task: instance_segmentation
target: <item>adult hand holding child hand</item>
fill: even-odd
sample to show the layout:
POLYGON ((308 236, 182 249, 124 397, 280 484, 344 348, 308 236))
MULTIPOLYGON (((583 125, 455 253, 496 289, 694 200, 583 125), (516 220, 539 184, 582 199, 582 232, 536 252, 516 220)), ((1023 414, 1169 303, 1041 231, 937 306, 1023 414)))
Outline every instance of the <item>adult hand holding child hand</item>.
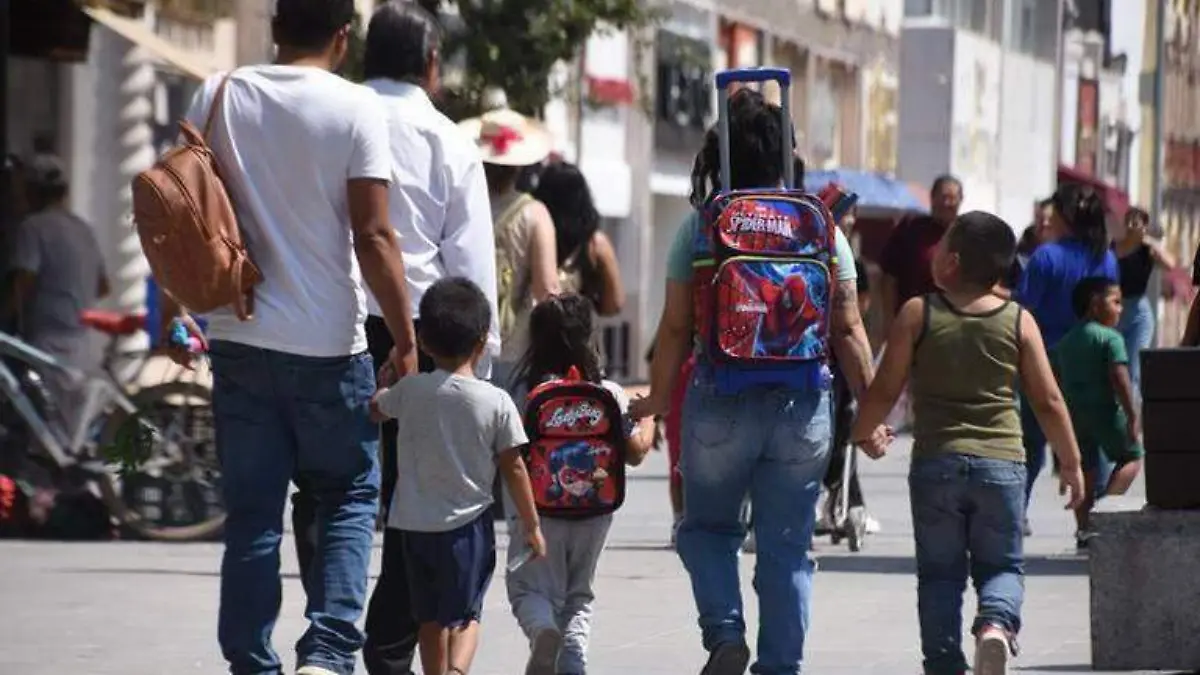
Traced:
POLYGON ((890 445, 895 437, 894 429, 887 425, 881 423, 872 433, 868 438, 855 443, 872 459, 879 459, 885 456, 890 445))

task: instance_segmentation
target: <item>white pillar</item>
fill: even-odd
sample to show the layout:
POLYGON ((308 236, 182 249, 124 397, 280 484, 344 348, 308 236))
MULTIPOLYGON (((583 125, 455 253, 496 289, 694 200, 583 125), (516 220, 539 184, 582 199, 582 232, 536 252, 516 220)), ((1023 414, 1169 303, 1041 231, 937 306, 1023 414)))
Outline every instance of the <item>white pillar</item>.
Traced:
POLYGON ((118 177, 116 208, 113 221, 115 229, 110 248, 110 279, 113 289, 113 304, 123 310, 138 310, 145 306, 145 280, 149 270, 141 250, 140 243, 132 227, 132 204, 130 184, 134 177, 151 166, 155 160, 152 120, 153 112, 152 98, 156 79, 155 69, 150 65, 142 51, 126 43, 122 54, 118 98, 118 112, 115 132, 118 140, 115 172, 118 177))

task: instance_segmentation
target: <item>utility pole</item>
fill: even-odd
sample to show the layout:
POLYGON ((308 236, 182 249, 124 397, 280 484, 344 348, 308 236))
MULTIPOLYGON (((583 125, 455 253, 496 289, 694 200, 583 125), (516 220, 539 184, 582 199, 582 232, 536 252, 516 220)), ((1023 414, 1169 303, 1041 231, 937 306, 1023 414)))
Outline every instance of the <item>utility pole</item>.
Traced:
POLYGON ((1164 170, 1164 147, 1166 139, 1165 128, 1165 79, 1167 54, 1165 36, 1167 0, 1157 0, 1155 37, 1156 43, 1156 69, 1154 75, 1153 97, 1154 129, 1152 161, 1153 165, 1151 204, 1151 219, 1157 229, 1161 227, 1163 212, 1164 170))
POLYGON ((1065 79, 1064 75, 1065 47, 1064 43, 1066 0, 1056 0, 1056 41, 1055 45, 1056 53, 1055 76, 1053 132, 1054 145, 1053 152, 1052 185, 1057 183, 1058 168, 1062 165, 1062 139, 1065 127, 1063 122, 1064 108, 1064 95, 1065 79))

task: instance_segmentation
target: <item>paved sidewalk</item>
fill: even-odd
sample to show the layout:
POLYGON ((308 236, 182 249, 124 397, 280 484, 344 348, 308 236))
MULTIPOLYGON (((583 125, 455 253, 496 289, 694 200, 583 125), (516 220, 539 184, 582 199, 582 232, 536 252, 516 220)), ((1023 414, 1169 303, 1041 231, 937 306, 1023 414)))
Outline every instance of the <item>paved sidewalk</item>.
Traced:
MULTIPOLYGON (((225 672, 215 637, 220 546, 131 543, 75 544, 2 542, 0 554, 0 675, 151 675, 225 672)), ((906 489, 907 444, 902 444, 887 460, 862 463, 868 506, 884 527, 859 555, 821 541, 806 672, 893 675, 919 672, 911 532, 906 489)), ((591 675, 685 675, 698 672, 703 662, 688 581, 676 556, 665 547, 670 524, 664 456, 656 452, 632 477, 628 504, 618 515, 608 550, 600 564, 591 675)), ((1090 672, 1087 563, 1074 555, 1071 520, 1048 477, 1040 483, 1031 514, 1035 535, 1028 540, 1029 568, 1020 672, 1051 674, 1090 672)), ((483 642, 473 675, 512 675, 522 672, 527 645, 510 616, 500 579, 493 585, 484 614, 483 642)), ((303 598, 289 541, 282 551, 286 577, 283 614, 275 633, 276 643, 287 664, 292 662, 291 646, 303 630, 303 598)), ((750 580, 754 556, 743 556, 744 587, 751 617, 756 614, 750 580)))

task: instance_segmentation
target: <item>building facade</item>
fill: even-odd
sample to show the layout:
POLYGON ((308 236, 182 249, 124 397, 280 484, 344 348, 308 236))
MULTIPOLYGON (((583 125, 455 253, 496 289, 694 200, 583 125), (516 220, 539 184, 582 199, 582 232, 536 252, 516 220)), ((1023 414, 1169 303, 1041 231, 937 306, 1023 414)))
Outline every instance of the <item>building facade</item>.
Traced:
POLYGON ((983 209, 997 213, 1019 231, 1030 221, 1033 204, 1053 191, 1057 176, 1055 139, 1058 2, 1047 0, 906 0, 900 52, 899 143, 898 172, 903 179, 927 185, 939 174, 950 173, 960 177, 964 186, 964 209, 983 209))
MULTIPOLYGON (((79 51, 68 62, 45 57, 7 56, 9 82, 7 141, 10 151, 25 157, 39 151, 57 154, 66 165, 71 186, 70 207, 94 227, 108 266, 113 292, 106 303, 113 309, 138 312, 144 308, 148 269, 132 226, 130 182, 137 173, 151 166, 160 151, 175 139, 177 121, 182 115, 200 78, 233 65, 235 33, 233 22, 223 17, 219 3, 175 1, 161 5, 151 2, 92 2, 81 8, 72 4, 62 11, 84 12, 86 17, 57 17, 63 21, 80 19, 87 28, 79 51)), ((22 30, 15 19, 13 31, 22 30)))
MULTIPOLYGON (((1164 279, 1162 300, 1159 304, 1159 345, 1177 345, 1183 331, 1188 303, 1195 292, 1190 283, 1190 265, 1200 240, 1200 6, 1188 0, 1168 0, 1164 19, 1165 59, 1164 63, 1162 177, 1162 208, 1159 224, 1163 230, 1165 244, 1180 262, 1182 268, 1164 279)), ((1147 71, 1157 66, 1153 49, 1156 25, 1157 2, 1146 2, 1147 71)), ((1153 172, 1153 148, 1143 146, 1143 174, 1153 172)), ((1144 109, 1143 126, 1154 125, 1153 107, 1144 109)), ((1149 176, 1143 175, 1142 184, 1152 186, 1149 176)))

